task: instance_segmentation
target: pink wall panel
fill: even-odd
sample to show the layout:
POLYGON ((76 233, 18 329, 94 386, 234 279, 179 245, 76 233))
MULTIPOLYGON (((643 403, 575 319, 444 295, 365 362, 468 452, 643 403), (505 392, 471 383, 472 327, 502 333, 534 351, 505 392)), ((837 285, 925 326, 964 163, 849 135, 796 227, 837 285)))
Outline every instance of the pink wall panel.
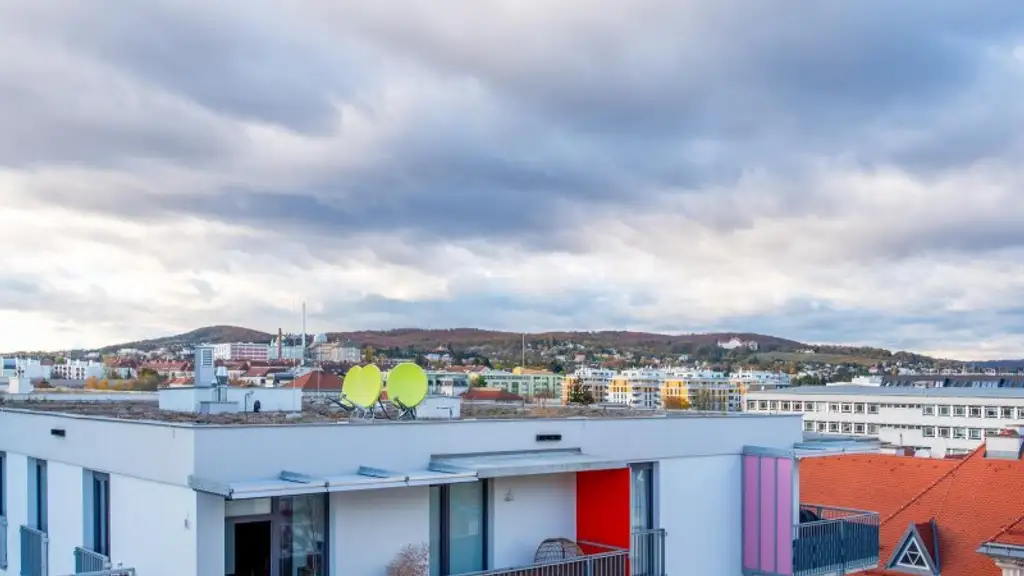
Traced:
POLYGON ((762 457, 760 461, 760 489, 759 493, 760 507, 760 543, 759 547, 760 559, 760 569, 767 571, 774 571, 775 565, 776 542, 775 533, 777 524, 776 515, 776 458, 762 457))
POLYGON ((743 543, 743 568, 754 569, 759 569, 759 556, 758 552, 760 531, 758 522, 759 514, 759 457, 748 455, 743 457, 743 543))
POLYGON ((775 572, 781 575, 792 575, 792 528, 794 520, 792 516, 793 504, 793 459, 778 459, 776 463, 777 467, 776 473, 777 507, 777 525, 775 531, 777 544, 775 572))

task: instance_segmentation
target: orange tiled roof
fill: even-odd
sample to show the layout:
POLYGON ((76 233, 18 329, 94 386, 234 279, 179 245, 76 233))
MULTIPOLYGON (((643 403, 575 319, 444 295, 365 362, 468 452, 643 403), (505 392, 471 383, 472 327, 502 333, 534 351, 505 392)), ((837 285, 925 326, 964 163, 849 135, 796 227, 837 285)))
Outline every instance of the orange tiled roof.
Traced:
MULTIPOLYGON (((1024 516, 1024 461, 985 459, 983 446, 962 460, 943 460, 881 455, 853 455, 803 460, 800 471, 802 502, 878 511, 881 522, 880 564, 887 562, 899 540, 911 523, 924 523, 935 518, 943 576, 1002 576, 991 558, 976 552, 979 547, 998 536, 1024 541, 1024 529, 1019 534, 1014 528, 1024 516)), ((901 574, 893 571, 874 570, 866 574, 901 574)))
POLYGON ((1011 524, 989 540, 996 543, 1024 547, 1024 515, 1015 522, 1011 524))
POLYGON ((285 385, 286 388, 300 388, 307 391, 342 391, 342 379, 332 373, 319 370, 314 370, 300 377, 285 385))
POLYGON ((479 400, 502 401, 524 401, 523 397, 506 391, 502 389, 492 388, 472 388, 461 395, 464 400, 479 400))

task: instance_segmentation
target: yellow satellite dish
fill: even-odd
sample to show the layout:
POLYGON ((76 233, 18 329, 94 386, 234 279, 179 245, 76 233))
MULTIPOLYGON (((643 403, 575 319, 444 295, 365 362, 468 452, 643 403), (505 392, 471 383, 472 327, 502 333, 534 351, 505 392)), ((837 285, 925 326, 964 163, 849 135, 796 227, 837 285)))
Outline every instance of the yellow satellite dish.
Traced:
POLYGON ((343 381, 343 390, 347 395, 358 387, 358 383, 362 370, 361 366, 356 365, 350 368, 348 372, 347 372, 343 381))
POLYGON ((398 365, 389 372, 387 382, 388 400, 403 409, 412 409, 421 404, 427 395, 428 383, 426 372, 416 363, 406 362, 398 365))
POLYGON ((348 377, 346 375, 346 382, 345 393, 348 400, 360 408, 368 409, 372 407, 379 397, 383 386, 379 369, 373 365, 368 365, 361 368, 356 374, 354 382, 354 386, 351 390, 347 388, 348 377))

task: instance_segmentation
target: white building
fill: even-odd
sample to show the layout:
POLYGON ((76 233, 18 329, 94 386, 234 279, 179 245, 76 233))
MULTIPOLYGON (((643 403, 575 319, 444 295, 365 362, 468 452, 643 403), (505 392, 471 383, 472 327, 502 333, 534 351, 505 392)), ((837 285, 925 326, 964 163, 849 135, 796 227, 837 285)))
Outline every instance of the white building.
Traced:
MULTIPOLYGON (((87 413, 69 404, 38 405, 32 409, 0 408, 0 468, 5 506, 0 523, 0 575, 62 576, 76 572, 76 560, 87 568, 122 565, 142 576, 220 575, 262 573, 274 576, 384 576, 387 565, 407 546, 426 548, 435 575, 443 576, 490 570, 489 574, 525 574, 507 568, 533 565, 540 543, 555 537, 581 543, 582 556, 556 573, 627 576, 627 559, 633 574, 737 576, 753 568, 801 576, 816 568, 799 543, 799 458, 825 453, 804 445, 797 416, 738 415, 722 416, 384 422, 317 422, 311 414, 303 423, 287 424, 250 413, 231 420, 168 419, 139 410, 124 411, 115 404, 93 402, 87 413)), ((860 556, 846 555, 848 572, 877 563, 877 549, 861 547, 860 556)))
POLYGON ((783 372, 748 370, 740 370, 729 375, 729 379, 734 383, 741 386, 746 390, 760 390, 771 389, 790 386, 791 379, 789 374, 783 372))
POLYGON ((717 341, 717 346, 722 349, 731 350, 739 348, 746 348, 756 352, 759 348, 759 343, 755 340, 745 341, 737 337, 733 337, 728 340, 721 340, 717 341))
POLYGON ((24 378, 31 380, 50 380, 52 377, 52 366, 42 364, 40 360, 29 358, 12 357, 8 358, 0 357, 0 377, 5 379, 17 377, 24 378))
POLYGON ((91 378, 103 379, 106 374, 105 366, 100 362, 90 361, 72 360, 59 364, 54 364, 51 368, 51 378, 58 380, 85 380, 91 378))
POLYGON ((747 395, 745 408, 747 412, 776 413, 803 413, 805 430, 830 434, 861 435, 875 437, 888 444, 922 451, 934 457, 967 453, 981 444, 984 438, 1003 429, 1024 426, 1024 388, 930 388, 847 385, 843 386, 805 386, 773 391, 751 392, 747 395))
POLYGON ((267 361, 269 356, 269 346, 266 344, 248 343, 222 343, 213 345, 215 360, 240 361, 267 361))

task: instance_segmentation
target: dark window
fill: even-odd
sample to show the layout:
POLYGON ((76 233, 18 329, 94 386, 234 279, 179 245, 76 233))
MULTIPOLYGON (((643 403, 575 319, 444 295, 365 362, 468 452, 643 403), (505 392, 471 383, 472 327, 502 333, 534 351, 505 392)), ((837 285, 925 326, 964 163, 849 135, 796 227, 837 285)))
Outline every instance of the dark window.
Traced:
POLYGON ((0 516, 6 516, 6 454, 0 451, 0 516))
POLYGON ((29 459, 29 467, 30 512, 29 516, 31 527, 43 532, 47 531, 48 506, 47 489, 47 464, 45 460, 29 459))
POLYGON ((489 485, 487 480, 430 487, 430 576, 447 576, 487 570, 487 525, 488 521, 487 496, 489 485))
POLYGON ((92 538, 91 547, 92 551, 106 556, 110 556, 110 486, 109 475, 95 472, 92 475, 92 538))

